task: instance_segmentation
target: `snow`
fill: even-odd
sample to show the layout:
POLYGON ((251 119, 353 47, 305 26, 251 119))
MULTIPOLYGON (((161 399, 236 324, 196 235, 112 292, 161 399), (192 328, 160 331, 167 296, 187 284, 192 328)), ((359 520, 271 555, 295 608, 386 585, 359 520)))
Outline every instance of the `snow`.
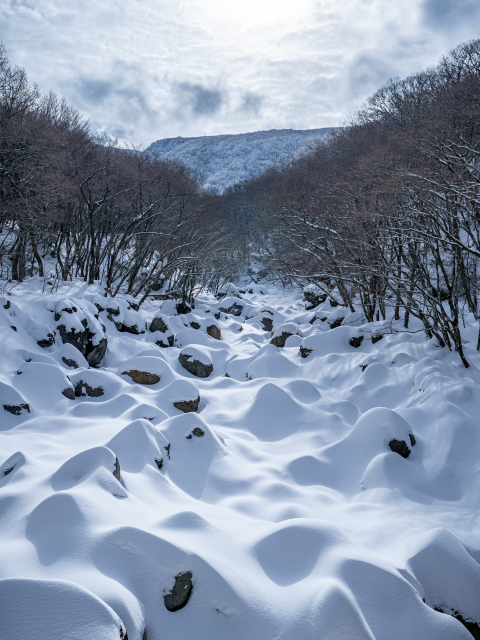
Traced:
MULTIPOLYGON (((221 194, 229 187, 257 177, 272 165, 289 159, 310 149, 313 145, 331 132, 331 128, 306 130, 273 130, 231 135, 207 136, 191 138, 178 137, 159 140, 148 146, 147 151, 160 158, 177 159, 198 173, 204 188, 221 194)), ((235 295, 235 285, 233 285, 230 295, 235 295)))
POLYGON ((59 285, 54 294, 42 294, 42 282, 31 279, 1 299, 0 312, 0 580, 1 640, 128 639, 133 640, 192 639, 381 640, 466 640, 472 637, 455 615, 480 624, 480 539, 478 531, 480 436, 479 424, 480 357, 475 349, 478 324, 467 328, 465 349, 472 366, 466 370, 456 354, 440 348, 422 333, 394 333, 391 322, 366 323, 359 310, 331 309, 329 301, 306 312, 300 290, 259 286, 240 300, 235 286, 228 287, 225 301, 204 293, 190 314, 182 315, 165 302, 147 301, 138 312, 129 307, 133 299, 106 300, 102 287, 77 281, 59 285), (75 346, 62 343, 57 324, 84 317, 109 344, 99 368, 91 368, 75 346), (162 317, 175 337, 174 347, 161 348, 154 344, 160 332, 124 333, 108 320, 109 308, 138 327, 149 326, 154 317, 162 317), (163 603, 180 573, 192 573, 193 589, 186 606, 169 612, 163 603), (206 334, 213 316, 233 300, 243 306, 242 317, 220 313, 221 341, 206 334), (191 374, 178 362, 181 352, 214 369, 205 379, 191 374), (45 335, 56 332, 52 346, 39 347, 33 317, 45 335), (198 410, 185 413, 173 403, 194 402, 200 396, 198 410), (313 317, 342 318, 346 321, 335 329, 313 317), (282 349, 269 341, 287 330, 291 334, 282 349), (125 372, 159 377, 141 384, 125 372), (258 320, 271 317, 274 329, 267 332, 258 320), (65 388, 79 390, 73 398, 62 394, 65 388), (358 348, 350 343, 357 336, 364 336, 358 348), (3 405, 20 407, 18 412, 6 411, 3 405), (103 393, 90 396, 86 385, 103 393), (384 333, 377 343, 370 337, 384 333))

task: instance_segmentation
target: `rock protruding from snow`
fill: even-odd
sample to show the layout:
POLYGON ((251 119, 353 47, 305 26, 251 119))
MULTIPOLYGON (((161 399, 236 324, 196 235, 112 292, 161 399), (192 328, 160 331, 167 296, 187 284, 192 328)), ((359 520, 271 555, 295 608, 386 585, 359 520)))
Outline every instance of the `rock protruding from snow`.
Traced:
POLYGON ((172 380, 173 376, 171 368, 161 357, 149 356, 137 356, 126 361, 118 368, 117 375, 130 378, 134 383, 145 385, 154 385, 161 381, 167 384, 172 380))
POLYGON ((270 343, 277 347, 284 347, 287 339, 292 336, 295 335, 302 337, 302 334, 298 326, 293 323, 284 323, 277 326, 270 341, 270 343))
POLYGON ((173 612, 177 611, 186 606, 191 595, 193 587, 192 576, 192 572, 188 571, 178 574, 175 578, 175 582, 170 592, 164 596, 164 603, 168 611, 173 612))
POLYGON ((304 308, 307 310, 313 309, 326 300, 327 294, 322 291, 317 285, 313 284, 309 284, 303 290, 306 303, 304 308))
POLYGON ((194 346, 190 345, 182 349, 179 355, 179 361, 183 368, 196 377, 205 378, 209 377, 213 371, 213 364, 209 352, 200 346, 194 346))
POLYGON ((55 309, 55 318, 58 323, 57 328, 64 344, 71 344, 84 356, 90 366, 98 366, 105 355, 108 343, 103 326, 95 316, 94 312, 95 306, 84 300, 84 308, 78 308, 67 300, 64 304, 58 303, 55 309))
POLYGON ((0 404, 4 410, 16 416, 18 416, 24 413, 30 413, 30 406, 17 390, 5 383, 0 382, 0 404))
POLYGON ((200 394, 198 388, 191 382, 188 380, 183 379, 179 380, 175 380, 167 387, 162 392, 161 397, 166 399, 177 409, 185 413, 196 412, 200 402, 200 394))

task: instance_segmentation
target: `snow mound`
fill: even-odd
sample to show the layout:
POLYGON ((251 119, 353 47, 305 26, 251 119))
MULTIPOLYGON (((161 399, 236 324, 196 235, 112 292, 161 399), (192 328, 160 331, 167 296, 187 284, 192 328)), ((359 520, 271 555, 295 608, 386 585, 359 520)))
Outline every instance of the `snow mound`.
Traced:
POLYGON ((139 310, 132 296, 106 297, 100 284, 88 285, 82 280, 60 284, 54 294, 42 294, 43 282, 31 279, 2 298, 0 309, 0 580, 1 638, 162 640, 266 639, 467 640, 480 626, 480 546, 476 524, 480 492, 478 477, 480 455, 478 329, 473 317, 465 346, 472 367, 463 370, 456 354, 417 333, 403 334, 393 318, 368 324, 360 312, 322 302, 307 312, 302 289, 239 283, 224 285, 222 301, 208 291, 199 294, 191 311, 174 300, 146 299, 139 310), (52 345, 39 344, 44 331, 57 331, 52 345), (283 346, 270 343, 274 337, 284 341, 283 346))

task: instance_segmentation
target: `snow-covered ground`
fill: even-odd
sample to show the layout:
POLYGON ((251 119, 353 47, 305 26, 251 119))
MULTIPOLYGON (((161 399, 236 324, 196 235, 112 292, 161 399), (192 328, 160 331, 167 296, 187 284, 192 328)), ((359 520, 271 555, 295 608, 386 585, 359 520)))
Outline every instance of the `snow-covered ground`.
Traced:
POLYGON ((0 299, 0 638, 20 640, 108 640, 112 639, 241 640, 468 640, 470 633, 452 614, 480 623, 479 471, 480 467, 480 358, 473 343, 465 345, 472 368, 465 370, 458 357, 419 333, 381 335, 382 324, 362 325, 358 313, 335 328, 345 311, 326 304, 305 312, 301 292, 254 285, 247 293, 217 301, 213 296, 203 295, 190 313, 178 315, 175 301, 151 301, 136 312, 131 298, 105 299, 101 288, 74 281, 42 295, 40 282, 31 280, 0 299), (67 341, 78 337, 82 353, 67 341), (87 365, 102 356, 108 344, 98 369, 87 365))
POLYGON ((159 140, 151 144, 146 150, 159 157, 175 158, 196 171, 201 178, 204 188, 220 193, 230 186, 258 177, 271 165, 287 160, 296 154, 305 152, 330 132, 332 128, 305 130, 272 130, 233 135, 206 136, 190 138, 178 137, 159 140))

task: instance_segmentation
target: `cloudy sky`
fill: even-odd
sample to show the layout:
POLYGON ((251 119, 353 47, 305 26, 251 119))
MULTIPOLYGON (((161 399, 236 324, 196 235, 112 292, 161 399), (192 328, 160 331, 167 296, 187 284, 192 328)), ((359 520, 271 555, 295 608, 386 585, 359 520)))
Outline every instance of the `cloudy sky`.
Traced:
POLYGON ((436 63, 439 57, 457 44, 480 35, 480 0, 0 0, 0 39, 5 43, 11 62, 27 67, 30 77, 44 90, 54 90, 87 115, 94 128, 143 146, 164 137, 211 135, 283 128, 305 129, 337 125, 360 106, 367 96, 390 77, 406 75, 436 63))

